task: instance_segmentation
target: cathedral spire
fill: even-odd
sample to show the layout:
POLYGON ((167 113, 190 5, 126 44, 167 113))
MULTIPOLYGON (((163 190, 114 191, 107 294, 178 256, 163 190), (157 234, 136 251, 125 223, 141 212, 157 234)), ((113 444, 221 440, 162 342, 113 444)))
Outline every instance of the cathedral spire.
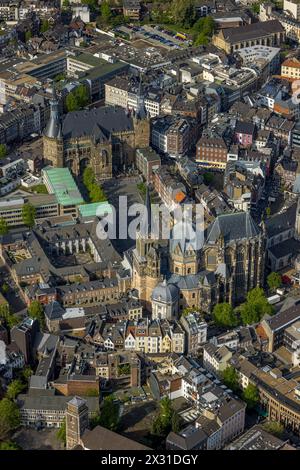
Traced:
POLYGON ((138 119, 144 119, 147 117, 147 113, 145 108, 144 97, 142 81, 142 73, 140 73, 139 79, 139 83, 137 95, 137 102, 136 115, 138 119))
POLYGON ((50 118, 47 125, 45 130, 44 133, 45 136, 51 138, 61 138, 62 136, 61 122, 59 108, 59 102, 56 93, 55 87, 53 85, 52 91, 52 95, 50 101, 50 118))

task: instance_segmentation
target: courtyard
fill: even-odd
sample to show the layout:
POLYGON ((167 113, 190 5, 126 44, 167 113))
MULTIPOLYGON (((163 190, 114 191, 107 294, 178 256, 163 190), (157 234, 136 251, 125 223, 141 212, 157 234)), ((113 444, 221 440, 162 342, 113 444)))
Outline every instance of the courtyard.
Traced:
POLYGON ((56 438, 57 429, 42 429, 38 431, 34 429, 22 427, 12 436, 12 440, 18 444, 23 450, 62 450, 63 448, 62 443, 56 438))

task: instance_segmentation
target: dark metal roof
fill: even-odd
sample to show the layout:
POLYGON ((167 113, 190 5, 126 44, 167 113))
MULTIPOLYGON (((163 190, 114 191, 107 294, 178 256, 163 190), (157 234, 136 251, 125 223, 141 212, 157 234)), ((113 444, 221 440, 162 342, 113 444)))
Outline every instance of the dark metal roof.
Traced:
POLYGON ((260 234, 260 230, 258 226, 253 219, 249 213, 243 212, 238 213, 226 214, 218 216, 208 229, 207 238, 206 243, 215 243, 222 235, 225 243, 230 241, 256 237, 260 234))
POLYGON ((63 127, 62 132, 64 137, 69 138, 78 138, 86 136, 92 136, 95 132, 100 133, 99 137, 107 137, 111 134, 127 131, 133 131, 133 119, 123 108, 115 106, 116 107, 107 106, 105 107, 97 108, 89 110, 75 111, 67 114, 63 122, 63 127))

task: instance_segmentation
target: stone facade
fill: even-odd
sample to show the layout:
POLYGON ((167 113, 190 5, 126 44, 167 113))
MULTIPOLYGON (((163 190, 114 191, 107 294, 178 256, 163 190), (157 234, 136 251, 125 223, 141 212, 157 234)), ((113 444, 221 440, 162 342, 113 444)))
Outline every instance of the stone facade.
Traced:
MULTIPOLYGON (((140 109, 131 116, 127 111, 119 107, 107 107, 68 113, 63 119, 60 118, 57 98, 54 96, 51 102, 51 116, 44 134, 44 160, 55 167, 68 167, 74 175, 81 175, 87 166, 91 166, 98 180, 104 180, 112 177, 114 169, 121 168, 132 165, 135 159, 135 149, 149 146, 150 134, 150 123, 148 117, 140 109)), ((143 108, 143 101, 139 104, 143 108)))

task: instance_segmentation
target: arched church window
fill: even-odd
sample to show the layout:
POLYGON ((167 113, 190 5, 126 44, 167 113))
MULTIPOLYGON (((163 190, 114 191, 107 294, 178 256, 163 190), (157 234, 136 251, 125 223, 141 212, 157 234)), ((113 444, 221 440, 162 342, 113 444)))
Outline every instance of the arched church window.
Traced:
POLYGON ((101 149, 100 155, 102 160, 102 164, 105 166, 107 166, 109 162, 109 158, 107 150, 103 149, 102 151, 101 149))

